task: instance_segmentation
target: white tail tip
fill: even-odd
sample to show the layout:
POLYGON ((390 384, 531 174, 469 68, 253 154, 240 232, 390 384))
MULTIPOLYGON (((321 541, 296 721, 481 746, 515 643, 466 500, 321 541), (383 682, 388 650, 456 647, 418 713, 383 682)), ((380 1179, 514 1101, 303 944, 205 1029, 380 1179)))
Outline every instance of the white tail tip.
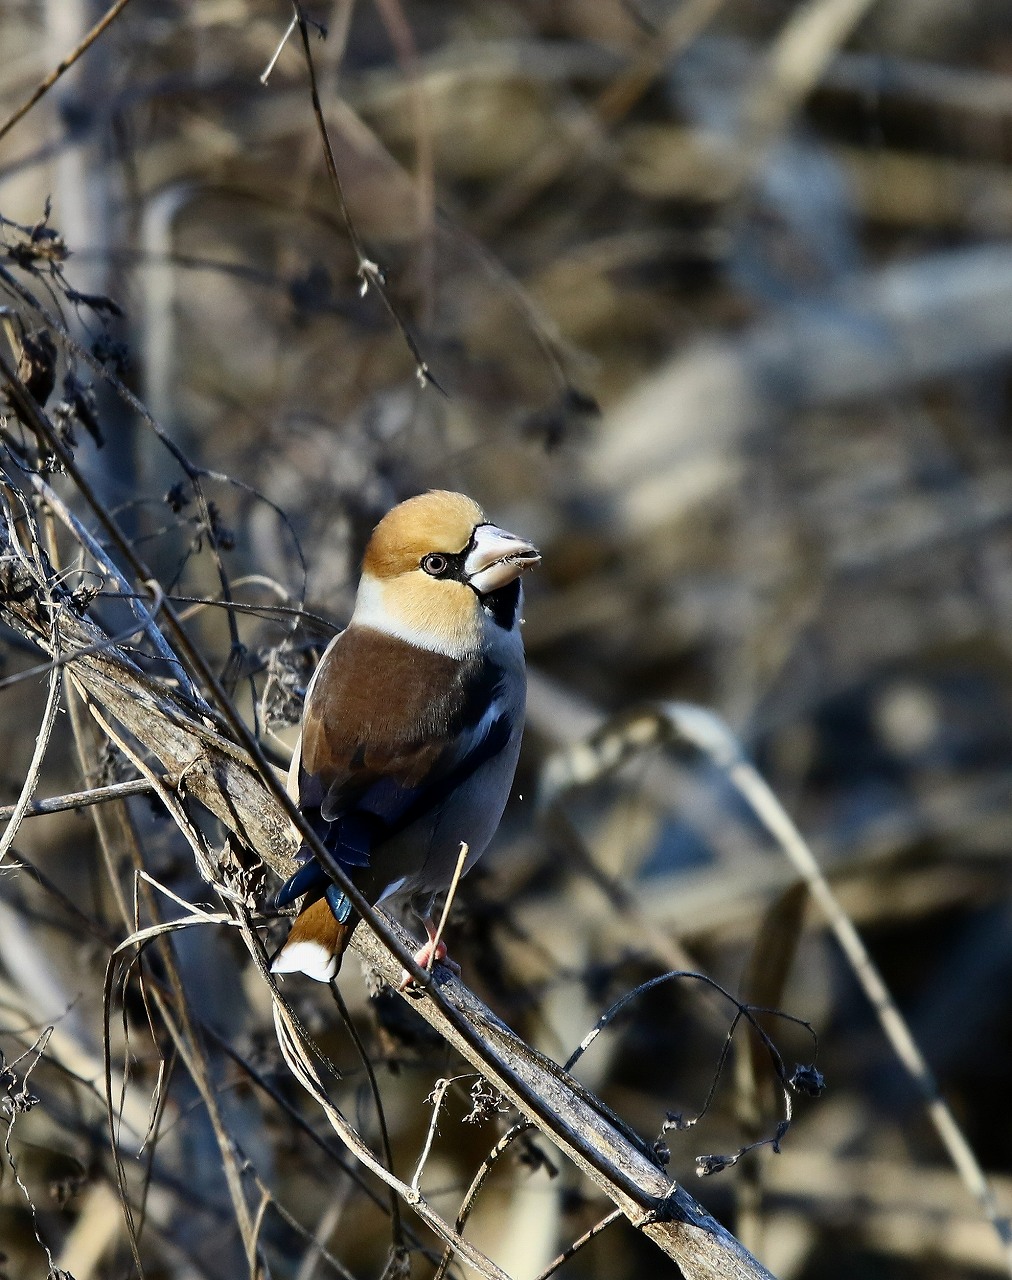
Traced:
POLYGON ((271 965, 271 971, 277 973, 301 972, 310 978, 323 983, 329 983, 338 971, 338 962, 335 955, 317 942, 310 940, 301 940, 283 946, 274 958, 271 965))

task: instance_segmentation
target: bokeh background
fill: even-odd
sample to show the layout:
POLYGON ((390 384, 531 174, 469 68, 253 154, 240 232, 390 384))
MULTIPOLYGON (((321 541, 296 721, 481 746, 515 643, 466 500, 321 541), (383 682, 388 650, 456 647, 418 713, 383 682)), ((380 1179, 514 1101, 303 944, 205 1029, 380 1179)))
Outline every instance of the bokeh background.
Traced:
MULTIPOLYGON (((728 721, 810 840, 894 992, 1005 1209, 1012 1210, 1012 414, 1012 15, 995 0, 480 0, 346 0, 307 11, 328 30, 310 44, 348 212, 365 253, 386 272, 386 296, 359 288, 357 255, 326 168, 297 35, 260 83, 292 13, 269 0, 132 1, 86 54, 0 142, 0 215, 26 227, 47 219, 72 253, 61 270, 78 292, 115 298, 122 316, 31 286, 124 379, 188 456, 210 471, 216 530, 201 527, 178 465, 148 427, 91 374, 104 447, 79 428, 79 459, 167 586, 190 601, 223 597, 213 540, 242 613, 184 602, 189 626, 281 763, 313 657, 351 610, 358 560, 372 524, 396 501, 429 486, 461 488, 543 548, 544 564, 528 581, 529 730, 515 798, 495 847, 465 885, 451 923, 451 947, 473 985, 512 1026, 562 1062, 614 997, 668 968, 696 967, 747 998, 759 993, 816 1027, 826 1096, 804 1102, 785 1142, 697 1185, 693 1160, 774 1132, 777 1096, 757 1058, 734 1054, 696 1128, 666 1133, 671 1168, 783 1280, 970 1276, 1008 1271, 998 1239, 953 1169, 822 921, 794 889, 795 874, 718 774, 649 749, 544 815, 536 803, 544 762, 603 721, 653 699, 701 702, 728 721)), ((0 1269, 13 1280, 47 1275, 40 1235, 77 1280, 131 1275, 101 1104, 102 975, 119 926, 88 816, 70 813, 25 822, 15 846, 48 880, 12 870, 0 877, 0 1045, 9 1063, 54 1019, 58 1031, 31 1081, 43 1104, 16 1118, 0 1191, 0 1269)), ((244 1071, 250 1064, 322 1135, 272 1045, 268 1002, 232 940, 207 927, 174 944, 197 1016, 223 1038, 205 1045, 232 1134, 269 1197, 261 1238, 274 1276, 378 1275, 392 1238, 386 1213, 244 1071), (348 1270, 314 1253, 315 1236, 348 1270)), ((156 1098, 157 1136, 131 1164, 149 1179, 142 1249, 148 1277, 221 1277, 245 1270, 204 1108, 132 982, 112 1023, 116 1054, 132 1053, 131 1106, 156 1098)), ((731 1013, 691 983, 671 982, 637 1001, 588 1053, 578 1074, 647 1139, 706 1100, 731 1013)), ((467 1230, 513 1277, 533 1277, 609 1208, 540 1140, 501 1164, 467 1230)), ((379 1074, 399 1170, 410 1171, 424 1137, 433 1082, 465 1068, 393 1001, 372 1002, 352 960, 341 982, 379 1074)), ((84 0, 7 0, 0 10, 0 120, 7 118, 102 13, 84 0)), ((426 1191, 448 1217, 509 1115, 466 1125, 472 1080, 452 1089, 425 1176, 426 1191)), ((285 992, 342 1071, 341 1105, 377 1136, 363 1073, 327 990, 290 980, 285 992)), ((3 802, 15 799, 35 743, 46 680, 0 690, 3 802)), ((572 1278, 676 1274, 649 1242, 619 1224, 561 1269, 572 1278)), ((143 799, 130 807, 151 874, 192 901, 203 891, 176 830, 143 799)), ((39 794, 81 786, 70 734, 55 735, 39 794)), ((804 1031, 773 1027, 788 1062, 813 1058, 804 1031)), ((34 663, 11 640, 6 674, 34 663)), ((32 329, 38 322, 12 294, 2 301, 32 329)), ((20 232, 0 224, 5 265, 20 232)), ((416 1250, 411 1275, 432 1275, 432 1262, 416 1250)))

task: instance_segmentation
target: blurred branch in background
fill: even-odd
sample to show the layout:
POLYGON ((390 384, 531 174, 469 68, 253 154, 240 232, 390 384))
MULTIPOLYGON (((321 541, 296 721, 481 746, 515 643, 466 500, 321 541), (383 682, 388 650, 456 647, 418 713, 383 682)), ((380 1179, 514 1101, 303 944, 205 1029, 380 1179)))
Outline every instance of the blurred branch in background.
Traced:
POLYGON ((687 704, 668 703, 656 708, 646 708, 603 726, 578 747, 550 758, 543 773, 541 803, 552 807, 569 791, 598 781, 604 773, 616 770, 625 758, 657 743, 683 744, 703 754, 717 769, 723 771, 788 858, 822 912, 893 1049, 920 1095, 948 1156, 998 1234, 1012 1272, 1012 1222, 1000 1207, 986 1178, 894 1000, 854 926, 805 841, 759 772, 745 757, 738 742, 721 721, 706 710, 687 704))
POLYGON ((0 140, 4 137, 36 104, 53 86, 66 71, 80 58, 119 15, 130 0, 116 0, 101 18, 67 56, 63 58, 50 74, 45 77, 26 100, 0 126, 0 140))

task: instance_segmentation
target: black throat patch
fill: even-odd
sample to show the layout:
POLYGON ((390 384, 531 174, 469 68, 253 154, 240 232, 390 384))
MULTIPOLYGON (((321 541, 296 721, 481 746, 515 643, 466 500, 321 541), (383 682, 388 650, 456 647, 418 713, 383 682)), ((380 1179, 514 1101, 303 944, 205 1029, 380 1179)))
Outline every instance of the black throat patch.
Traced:
POLYGON ((501 628, 508 631, 516 624, 520 598, 521 585, 518 577, 502 588, 479 597, 484 611, 501 628))

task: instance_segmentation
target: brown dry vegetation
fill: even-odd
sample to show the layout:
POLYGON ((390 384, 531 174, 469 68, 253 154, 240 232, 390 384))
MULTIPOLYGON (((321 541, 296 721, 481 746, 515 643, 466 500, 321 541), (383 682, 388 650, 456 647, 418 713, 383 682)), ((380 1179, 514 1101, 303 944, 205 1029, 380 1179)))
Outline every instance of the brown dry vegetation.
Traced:
MULTIPOLYGON (((825 1096, 801 1098, 779 1154, 767 1146, 697 1183, 695 1158, 773 1136, 783 1101, 768 1060, 740 1026, 707 1115, 685 1130, 710 1093, 735 1007, 686 979, 644 990, 587 1051, 574 1073, 646 1141, 668 1146, 668 1169, 781 1280, 1009 1274, 1012 1191, 1012 404, 1012 18, 995 0, 482 0, 339 0, 307 11, 328 29, 309 43, 346 209, 329 179, 298 32, 260 83, 292 14, 280 2, 131 2, 62 78, 0 137, 0 356, 28 385, 273 761, 284 764, 311 662, 350 609, 359 559, 371 525, 396 500, 429 486, 462 488, 544 551, 528 590, 529 728, 516 794, 495 846, 463 887, 448 930, 468 985, 532 1046, 562 1064, 613 1000, 671 968, 703 971, 739 997, 805 1019, 817 1030, 825 1096), (996 1197, 990 1224, 967 1162, 957 1172, 922 1094, 888 1039, 821 906, 797 889, 800 873, 720 761, 671 737, 665 705, 708 706, 730 726, 808 840, 894 995, 996 1197), (108 383, 120 376, 163 433, 108 383), (617 717, 583 754, 564 752, 617 717)), ((295 1082, 276 1042, 269 991, 235 929, 208 922, 156 942, 104 992, 109 955, 135 928, 221 904, 163 805, 145 795, 9 827, 0 886, 0 1041, 6 1146, 0 1188, 0 1276, 107 1280, 137 1273, 119 1197, 131 1200, 143 1274, 155 1278, 376 1276, 402 1241, 413 1277, 432 1276, 441 1242, 406 1206, 397 1225, 381 1182, 344 1156, 319 1104, 295 1082), (110 1151, 103 1044, 107 1034, 123 1180, 110 1151), (182 904, 136 878, 141 866, 182 904)), ((340 987, 374 1069, 398 1175, 409 1183, 428 1133, 435 1081, 450 1078, 420 1182, 428 1204, 451 1223, 477 1167, 517 1115, 402 999, 371 995, 352 958, 340 987)), ((81 539, 93 533, 139 593, 144 590, 71 473, 47 466, 55 499, 40 499, 38 435, 13 398, 1 404, 5 506, 40 537, 38 594, 120 636, 153 682, 173 682, 81 539)), ((63 679, 41 670, 12 596, 2 616, 0 803, 13 804, 30 778, 36 799, 138 776, 63 679)), ((532 1278, 613 1208, 597 1185, 536 1132, 516 1139, 478 1197, 463 1234, 515 1280, 532 1278)), ((0 9, 0 129, 103 12, 81 0, 8 0, 0 9)), ((325 988, 290 978, 283 996, 341 1074, 329 1095, 376 1152, 383 1146, 368 1078, 337 1003, 325 988)), ((558 1270, 574 1280, 679 1274, 653 1241, 620 1218, 558 1270)), ((790 1070, 815 1054, 805 1028, 763 1017, 790 1070)), ((192 841, 220 848, 222 830, 183 787, 192 841)), ((276 879, 240 880, 258 908, 276 879)), ((132 738, 127 751, 156 758, 161 742, 132 738)), ((285 925, 260 920, 268 947, 285 925)))

